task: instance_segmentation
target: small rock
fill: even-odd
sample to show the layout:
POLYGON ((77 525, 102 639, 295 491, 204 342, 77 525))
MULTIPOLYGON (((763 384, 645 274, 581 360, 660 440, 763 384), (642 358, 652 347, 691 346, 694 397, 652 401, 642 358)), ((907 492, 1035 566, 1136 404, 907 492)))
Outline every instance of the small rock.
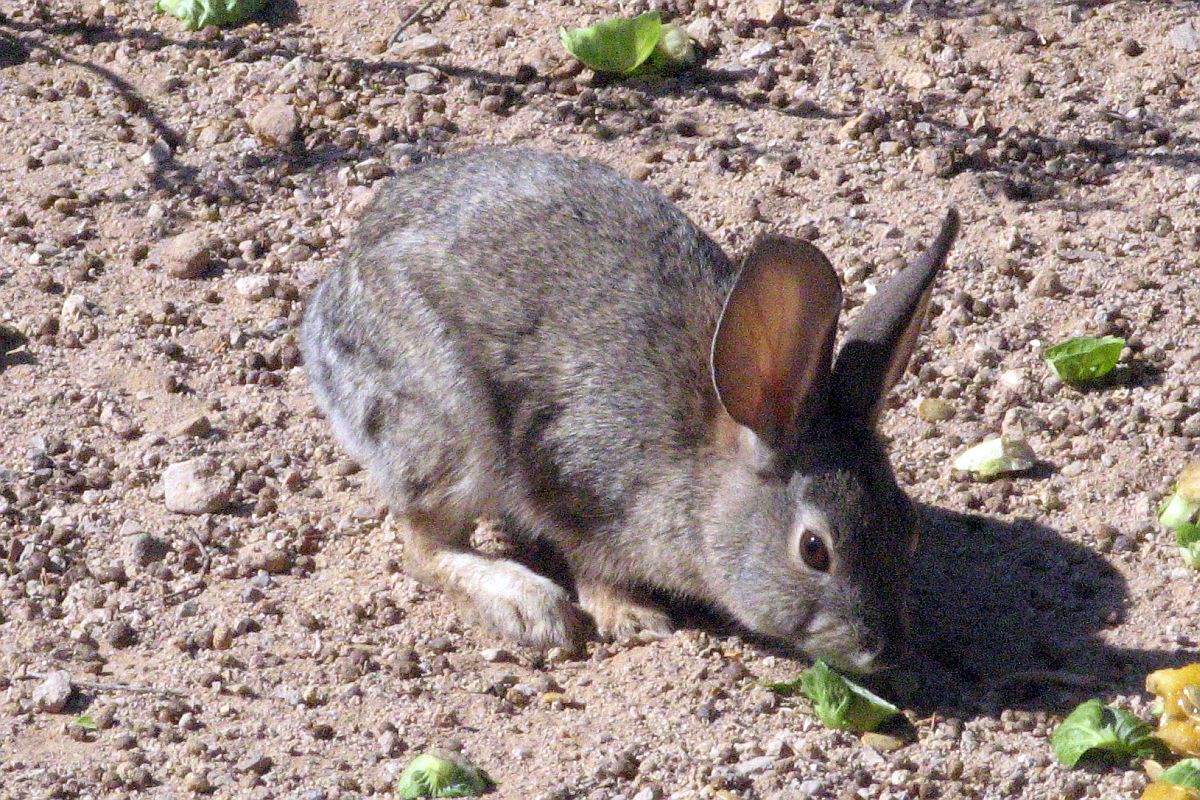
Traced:
POLYGON ((1003 436, 1019 439, 1026 439, 1043 427, 1037 416, 1027 408, 1018 406, 1008 409, 1004 414, 1001 425, 1001 432, 1003 436))
POLYGON ((259 138, 271 145, 285 150, 294 148, 299 139, 300 129, 300 118, 289 101, 281 97, 272 100, 255 114, 250 122, 250 128, 259 138))
POLYGON ((406 59, 418 56, 433 56, 438 55, 446 51, 447 47, 442 41, 432 34, 421 34, 405 40, 397 44, 393 49, 396 55, 401 58, 406 59))
POLYGON ((511 653, 501 648, 488 648, 480 651, 481 657, 486 661, 494 663, 507 663, 513 660, 511 653))
POLYGON ((877 751, 884 752, 889 752, 897 750, 904 746, 904 740, 898 737, 887 734, 875 732, 870 732, 862 734, 862 743, 877 751))
POLYGON ((775 46, 769 42, 760 42, 742 53, 740 60, 744 62, 749 62, 769 58, 775 54, 776 50, 775 46))
POLYGON ((429 93, 433 91, 437 84, 437 77, 431 73, 425 72, 416 72, 409 75, 405 78, 406 87, 410 90, 417 93, 429 93))
POLYGON ((190 772, 185 776, 184 783, 185 789, 195 794, 206 794, 212 790, 212 786, 208 777, 207 772, 201 771, 199 772, 190 772))
POLYGON ((211 251, 214 247, 214 242, 206 233, 197 230, 183 233, 160 242, 153 248, 148 257, 150 262, 158 265, 174 277, 192 279, 201 277, 211 264, 211 251))
POLYGON ((208 435, 212 430, 211 423, 207 416, 202 414, 198 414, 185 417, 176 423, 171 429, 171 433, 176 436, 202 437, 208 435))
POLYGON ((270 276, 264 275, 249 275, 239 278, 235 283, 235 289, 239 294, 255 301, 263 300, 271 295, 274 282, 270 276))
POLYGON ((734 766, 735 773, 744 777, 754 775, 765 771, 773 766, 775 759, 770 756, 764 755, 743 761, 734 766))
POLYGON ((145 532, 132 537, 129 546, 130 560, 135 566, 144 567, 162 560, 170 550, 169 545, 164 541, 145 532))
POLYGON ((947 402, 938 398, 931 397, 920 400, 917 406, 917 414, 920 419, 929 422, 937 422, 949 420, 954 416, 954 408, 947 402))
POLYGON ((915 70, 906 74, 904 78, 904 83, 909 87, 916 90, 922 90, 930 88, 935 84, 935 80, 934 76, 927 72, 922 70, 915 70))
POLYGON ((35 708, 46 713, 59 713, 64 709, 72 694, 73 690, 69 672, 60 670, 48 674, 43 681, 34 689, 32 697, 35 708))
POLYGON ((778 24, 783 19, 783 5, 782 0, 755 0, 750 5, 749 18, 756 23, 768 26, 778 24))
POLYGON ((1189 21, 1172 28, 1168 35, 1168 40, 1171 46, 1185 52, 1193 52, 1200 51, 1200 32, 1195 23, 1189 21))
POLYGON ((212 638, 211 643, 213 649, 223 651, 231 648, 233 641, 233 633, 225 624, 218 624, 212 630, 212 638))
POLYGON ((236 764, 237 771, 244 773, 251 773, 259 775, 263 775, 270 771, 273 766, 273 758, 260 752, 253 752, 236 764))
POLYGON ((115 648, 122 649, 133 645, 136 641, 136 633, 130 624, 123 620, 117 620, 108 626, 104 633, 104 640, 111 646, 115 648))
POLYGON ((640 762, 634 750, 630 749, 616 754, 610 761, 605 764, 601 771, 604 776, 625 780, 632 780, 639 772, 640 762))
POLYGON ((717 44, 717 25, 710 17, 701 17, 694 20, 686 26, 687 33, 700 48, 707 51, 712 49, 717 44))
POLYGON ((1038 297, 1058 297, 1065 293, 1065 288, 1062 284, 1057 271, 1051 268, 1047 268, 1038 272, 1029 283, 1029 291, 1031 295, 1038 297))
POLYGON ((226 509, 230 502, 228 481, 216 460, 209 457, 202 457, 171 465, 163 472, 162 483, 165 504, 168 510, 178 513, 189 514, 215 513, 226 509))

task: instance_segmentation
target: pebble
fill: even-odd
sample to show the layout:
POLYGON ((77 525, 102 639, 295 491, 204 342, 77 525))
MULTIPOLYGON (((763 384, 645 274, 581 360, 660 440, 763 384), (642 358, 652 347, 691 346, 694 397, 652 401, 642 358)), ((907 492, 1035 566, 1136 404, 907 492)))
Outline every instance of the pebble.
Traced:
POLYGON ((238 772, 260 775, 264 775, 271 770, 274 765, 273 758, 260 752, 252 752, 236 764, 236 768, 238 772))
POLYGON ((72 694, 73 689, 69 672, 60 670, 48 674, 40 684, 33 691, 32 698, 35 709, 47 713, 60 713, 66 706, 72 694))
POLYGON ((717 43, 718 26, 714 20, 709 17, 700 17, 687 24, 686 31, 699 47, 704 50, 711 50, 717 43))
POLYGON ((173 436, 203 437, 209 434, 212 430, 211 422, 205 414, 194 414, 181 419, 174 424, 170 431, 173 436))
POLYGON ((1187 52, 1195 52, 1200 51, 1200 30, 1196 22, 1188 21, 1180 24, 1171 29, 1168 35, 1168 41, 1173 48, 1187 52))
POLYGON ((954 408, 947 402, 938 398, 925 398, 920 400, 917 406, 917 414, 920 419, 930 422, 937 422, 949 420, 954 416, 954 408))
POLYGON ((259 139, 272 146, 286 150, 293 149, 299 140, 301 123, 299 116, 292 104, 285 97, 277 97, 266 104, 250 120, 250 129, 259 139))
POLYGON ((433 56, 438 55, 446 51, 447 47, 442 41, 432 34, 421 34, 402 41, 393 47, 394 54, 401 59, 408 59, 420 56, 433 56))
POLYGON ((200 278, 208 269, 212 263, 211 252, 214 248, 214 242, 205 232, 197 230, 182 233, 162 241, 153 247, 147 257, 150 262, 163 268, 170 276, 186 279, 200 278))
POLYGON ((862 740, 863 744, 877 751, 884 752, 891 752, 899 749, 905 745, 904 740, 898 737, 877 732, 867 732, 862 735, 862 740))
POLYGON ((744 777, 754 775, 765 771, 773 766, 775 759, 767 755, 751 758, 741 762, 734 766, 735 773, 744 777))
POLYGON ((210 457, 202 457, 174 464, 167 468, 162 475, 162 485, 165 503, 168 510, 176 513, 189 514, 215 513, 226 509, 230 503, 229 481, 216 460, 210 457))
POLYGON ((1036 297, 1057 297, 1063 295, 1066 291, 1056 270, 1052 268, 1046 268, 1039 271, 1030 282, 1028 287, 1030 294, 1036 297))
POLYGON ((779 23, 783 16, 783 5, 782 0, 754 0, 750 3, 749 12, 749 19, 764 26, 771 26, 779 23))
POLYGON ((742 53, 740 60, 744 62, 749 62, 769 58, 775 54, 776 50, 775 46, 769 42, 760 42, 742 53))
POLYGON ((170 550, 169 545, 164 541, 150 534, 140 533, 130 538, 129 549, 130 562, 139 567, 145 567, 151 564, 162 560, 170 550))
POLYGON ((120 649, 128 647, 134 644, 137 638, 133 627, 127 622, 123 620, 117 620, 110 624, 105 630, 103 638, 110 646, 120 649))
POLYGON ((263 300, 271 295, 274 282, 269 275, 247 275, 235 280, 235 292, 254 301, 263 300))
POLYGON ((416 72, 405 77, 405 84, 409 90, 422 94, 429 93, 435 89, 438 81, 436 76, 427 72, 416 72))

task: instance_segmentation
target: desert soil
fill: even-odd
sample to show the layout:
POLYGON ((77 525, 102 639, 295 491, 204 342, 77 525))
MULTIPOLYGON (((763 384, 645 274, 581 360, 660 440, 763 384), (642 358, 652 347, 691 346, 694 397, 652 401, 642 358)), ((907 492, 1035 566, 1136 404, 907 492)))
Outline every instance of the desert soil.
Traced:
POLYGON ((0 798, 354 798, 384 795, 410 757, 434 745, 458 750, 495 777, 502 798, 1134 798, 1146 780, 1138 766, 1072 771, 1055 764, 1047 736, 1064 713, 1093 695, 1147 714, 1146 671, 1198 659, 1200 574, 1186 568, 1153 511, 1200 441, 1200 45, 1195 4, 1157 0, 1113 2, 788 2, 781 15, 762 2, 664 0, 663 15, 689 25, 706 49, 703 68, 677 77, 609 83, 570 62, 555 31, 648 6, 521 0, 435 2, 389 50, 392 27, 416 8, 376 0, 275 1, 264 18, 232 29, 188 32, 145 0, 91 3, 8 0, 0 11, 0 798), (913 658, 871 684, 905 708, 913 729, 905 746, 889 751, 819 725, 803 701, 776 698, 758 683, 796 677, 807 660, 744 636, 704 610, 679 609, 680 632, 661 642, 590 643, 583 654, 528 652, 494 640, 460 619, 446 599, 407 578, 396 533, 363 473, 338 450, 309 395, 294 336, 308 291, 331 268, 375 183, 423 159, 504 142, 594 156, 661 189, 734 254, 768 230, 815 239, 842 272, 851 308, 922 246, 947 205, 962 210, 963 234, 937 292, 924 340, 882 423, 901 481, 922 505, 925 533, 914 580, 913 658), (1044 346, 1078 334, 1125 336, 1123 366, 1105 386, 1078 391, 1053 377, 1039 355, 1044 346), (1032 472, 983 483, 954 474, 949 462, 964 447, 1001 432, 1025 436, 1042 460, 1032 472), (950 419, 924 420, 916 404, 941 399, 950 419), (68 673, 57 697, 46 675, 68 673))

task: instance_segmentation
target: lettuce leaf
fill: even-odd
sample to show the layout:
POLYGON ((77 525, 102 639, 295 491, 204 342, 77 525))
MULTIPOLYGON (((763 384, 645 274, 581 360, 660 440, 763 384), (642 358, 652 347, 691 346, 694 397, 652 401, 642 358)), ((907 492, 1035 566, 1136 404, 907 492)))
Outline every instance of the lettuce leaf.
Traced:
POLYGON ((1083 759, 1112 762, 1127 762, 1136 757, 1148 757, 1164 753, 1163 744, 1154 737, 1152 726, 1127 711, 1103 704, 1094 698, 1078 706, 1058 727, 1051 736, 1051 744, 1060 763, 1072 768, 1083 759))
POLYGON ((497 784, 482 770, 467 763, 455 754, 435 750, 419 756, 408 765, 395 785, 395 793, 402 798, 470 797, 480 795, 497 784))
POLYGON ((1200 791, 1200 758, 1190 758, 1179 762, 1162 773, 1157 779, 1160 782, 1172 784, 1194 790, 1200 791))
POLYGON ((577 59, 597 72, 611 73, 628 76, 637 71, 654 53, 662 35, 663 27, 659 14, 651 11, 630 19, 611 19, 586 28, 560 29, 560 38, 566 50, 577 59))
POLYGON ((210 25, 228 25, 240 22, 260 11, 266 4, 268 0, 157 0, 154 7, 156 11, 167 13, 180 19, 188 29, 197 30, 210 25))
POLYGON ((811 701, 817 716, 828 727, 851 731, 864 732, 875 730, 885 721, 900 713, 897 707, 834 671, 824 661, 816 661, 812 667, 804 671, 797 681, 763 684, 770 690, 786 695, 801 693, 811 701))
POLYGON ((1068 340, 1047 349, 1042 356, 1056 374, 1065 382, 1073 384, 1085 383, 1096 380, 1108 374, 1116 366, 1126 342, 1123 338, 1110 336, 1103 337, 1081 337, 1068 340))

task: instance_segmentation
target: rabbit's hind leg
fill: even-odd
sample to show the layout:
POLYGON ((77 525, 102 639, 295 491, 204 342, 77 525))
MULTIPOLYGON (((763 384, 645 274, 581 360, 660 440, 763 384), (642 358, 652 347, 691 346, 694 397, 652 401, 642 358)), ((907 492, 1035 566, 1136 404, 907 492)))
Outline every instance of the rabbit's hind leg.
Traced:
POLYGON ((510 640, 537 648, 574 647, 584 634, 584 621, 567 592, 555 582, 514 561, 489 557, 470 549, 469 542, 472 526, 447 526, 425 515, 410 514, 402 519, 410 567, 418 577, 443 589, 453 598, 464 613, 476 619, 485 627, 510 640))

